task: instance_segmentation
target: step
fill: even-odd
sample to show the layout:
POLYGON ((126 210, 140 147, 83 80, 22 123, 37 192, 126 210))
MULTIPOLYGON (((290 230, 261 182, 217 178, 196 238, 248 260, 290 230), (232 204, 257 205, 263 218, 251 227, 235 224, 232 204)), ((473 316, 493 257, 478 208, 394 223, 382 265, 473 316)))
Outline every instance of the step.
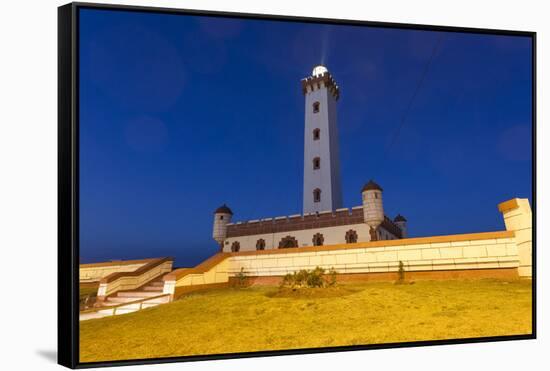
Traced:
POLYGON ((151 282, 147 285, 150 286, 158 286, 163 287, 164 285, 164 281, 153 281, 155 282, 151 282))
POLYGON ((142 288, 144 289, 142 290, 147 291, 156 291, 160 293, 164 292, 163 291, 163 287, 161 286, 146 286, 142 288))
POLYGON ((138 300, 132 297, 108 297, 104 303, 105 306, 113 305, 117 305, 117 304, 130 302, 136 300, 138 300))
POLYGON ((153 291, 127 291, 123 292, 119 292, 117 293, 117 297, 129 297, 136 298, 136 300, 140 298, 151 297, 160 295, 159 292, 153 291))

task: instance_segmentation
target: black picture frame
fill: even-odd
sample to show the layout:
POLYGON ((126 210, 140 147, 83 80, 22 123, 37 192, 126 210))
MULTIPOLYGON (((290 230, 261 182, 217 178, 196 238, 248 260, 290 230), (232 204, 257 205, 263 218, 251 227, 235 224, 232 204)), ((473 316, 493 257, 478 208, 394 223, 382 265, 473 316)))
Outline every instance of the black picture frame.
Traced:
POLYGON ((207 360, 286 355, 391 348, 535 339, 536 335, 536 290, 537 276, 536 253, 537 249, 536 232, 536 85, 536 32, 441 26, 320 18, 212 11, 87 3, 71 3, 58 8, 58 363, 69 368, 83 368, 207 360), (78 278, 79 260, 79 130, 78 114, 79 110, 79 9, 105 9, 119 11, 195 15, 290 22, 316 23, 340 25, 351 25, 452 32, 522 36, 531 38, 532 42, 532 168, 532 209, 533 225, 532 334, 459 339, 419 341, 400 343, 393 343, 268 351, 145 359, 136 359, 102 362, 80 363, 79 358, 78 278))

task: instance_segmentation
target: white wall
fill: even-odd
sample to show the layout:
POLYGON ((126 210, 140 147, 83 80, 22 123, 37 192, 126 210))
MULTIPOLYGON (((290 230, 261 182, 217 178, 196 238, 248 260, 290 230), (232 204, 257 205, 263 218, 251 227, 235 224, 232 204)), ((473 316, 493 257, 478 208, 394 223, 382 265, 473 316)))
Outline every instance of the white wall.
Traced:
MULTIPOLYGON (((339 244, 346 243, 345 238, 346 232, 350 230, 355 230, 358 235, 358 242, 366 242, 370 241, 370 235, 368 225, 364 223, 355 224, 322 228, 264 234, 259 234, 247 236, 232 237, 227 239, 223 249, 224 252, 231 252, 231 247, 234 241, 238 241, 240 245, 240 251, 251 251, 256 250, 256 244, 259 239, 264 239, 266 243, 265 249, 278 249, 279 243, 285 236, 291 236, 297 239, 299 247, 308 246, 313 246, 312 238, 316 233, 320 233, 324 236, 324 241, 323 245, 339 244)), ((382 227, 378 228, 384 239, 393 239, 392 235, 382 227)))
POLYGON ((406 272, 429 271, 440 271, 507 268, 519 268, 518 246, 512 232, 505 231, 500 232, 418 238, 381 242, 374 246, 356 244, 334 249, 327 246, 317 251, 302 251, 298 249, 274 250, 272 254, 267 251, 252 254, 236 254, 230 258, 229 274, 234 276, 243 268, 249 276, 280 276, 304 269, 311 270, 318 266, 327 269, 335 268, 338 273, 379 273, 396 272, 402 261, 406 272))

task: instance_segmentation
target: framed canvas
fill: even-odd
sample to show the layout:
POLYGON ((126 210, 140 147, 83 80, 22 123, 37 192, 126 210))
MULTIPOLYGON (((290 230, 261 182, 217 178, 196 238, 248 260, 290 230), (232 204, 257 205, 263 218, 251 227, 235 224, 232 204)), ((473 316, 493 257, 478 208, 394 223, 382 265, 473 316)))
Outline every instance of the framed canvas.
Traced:
POLYGON ((525 339, 536 337, 536 194, 535 153, 536 103, 535 32, 531 32, 141 7, 74 3, 59 7, 59 142, 58 363, 74 368, 525 339))

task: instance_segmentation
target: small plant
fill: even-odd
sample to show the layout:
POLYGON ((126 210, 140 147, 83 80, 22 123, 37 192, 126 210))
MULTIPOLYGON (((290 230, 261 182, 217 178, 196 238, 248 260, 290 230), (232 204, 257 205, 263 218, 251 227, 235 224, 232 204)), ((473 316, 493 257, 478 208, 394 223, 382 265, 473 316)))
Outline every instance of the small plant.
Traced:
POLYGON ((402 261, 399 261, 398 274, 398 278, 396 282, 398 284, 406 283, 405 282, 405 274, 404 265, 402 261))
POLYGON ((331 268, 328 273, 327 285, 331 287, 335 286, 337 281, 337 273, 335 269, 333 268, 331 268))
POLYGON ((239 287, 243 287, 246 285, 248 276, 247 277, 245 270, 244 272, 244 267, 241 267, 241 269, 239 273, 238 272, 236 276, 237 280, 237 283, 239 287))

